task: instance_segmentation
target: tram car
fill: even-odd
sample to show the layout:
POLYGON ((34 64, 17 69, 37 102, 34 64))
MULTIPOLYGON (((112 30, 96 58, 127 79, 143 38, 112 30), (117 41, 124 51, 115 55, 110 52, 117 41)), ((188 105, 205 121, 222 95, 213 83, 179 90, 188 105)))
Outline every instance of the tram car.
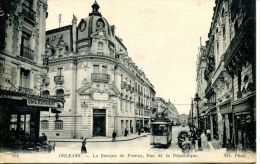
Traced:
POLYGON ((156 146, 160 146, 169 147, 171 143, 172 139, 172 123, 169 119, 165 118, 154 118, 156 119, 152 119, 151 124, 151 130, 152 132, 151 137, 150 144, 156 146))

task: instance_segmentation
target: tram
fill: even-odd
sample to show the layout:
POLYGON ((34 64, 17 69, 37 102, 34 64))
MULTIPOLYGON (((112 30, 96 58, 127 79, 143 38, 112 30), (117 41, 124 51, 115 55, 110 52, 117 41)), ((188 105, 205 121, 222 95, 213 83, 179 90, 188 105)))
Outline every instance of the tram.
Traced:
POLYGON ((158 117, 154 119, 152 119, 151 124, 151 128, 152 132, 151 137, 150 144, 156 146, 162 146, 169 147, 171 143, 172 139, 172 123, 169 119, 165 118, 162 118, 158 117))

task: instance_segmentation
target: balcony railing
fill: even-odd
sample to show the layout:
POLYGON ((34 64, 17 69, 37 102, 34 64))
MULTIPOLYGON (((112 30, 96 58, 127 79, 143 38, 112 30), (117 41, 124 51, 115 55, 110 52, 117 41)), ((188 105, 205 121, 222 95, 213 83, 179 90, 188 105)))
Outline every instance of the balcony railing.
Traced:
POLYGON ((17 90, 21 93, 28 94, 32 94, 33 93, 33 89, 28 88, 19 86, 19 90, 17 90))
POLYGON ((34 51, 33 50, 29 48, 24 46, 23 48, 22 46, 21 56, 30 60, 34 61, 34 51))
POLYGON ((235 35, 229 45, 227 50, 224 55, 224 62, 226 66, 229 63, 237 49, 243 42, 245 38, 245 29, 244 25, 240 25, 242 26, 240 27, 238 32, 235 33, 235 35))
POLYGON ((110 75, 102 73, 92 73, 91 76, 92 81, 95 82, 101 82, 108 83, 110 79, 110 75))
POLYGON ((64 83, 64 76, 60 75, 54 77, 54 81, 56 84, 60 84, 60 85, 64 83))
POLYGON ((30 7, 25 4, 23 4, 22 7, 22 12, 23 16, 33 23, 34 23, 36 19, 35 20, 36 16, 36 12, 30 7))

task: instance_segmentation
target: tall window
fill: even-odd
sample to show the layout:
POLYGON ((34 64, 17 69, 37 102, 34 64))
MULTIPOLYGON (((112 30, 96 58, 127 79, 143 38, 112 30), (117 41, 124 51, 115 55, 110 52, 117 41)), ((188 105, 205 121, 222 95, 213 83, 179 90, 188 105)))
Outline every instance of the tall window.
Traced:
POLYGON ((103 51, 103 44, 104 43, 100 42, 98 44, 98 51, 103 51))
POLYGON ((21 87, 30 88, 30 71, 28 70, 24 70, 26 69, 21 68, 20 73, 20 85, 21 87))
POLYGON ((61 120, 55 120, 54 124, 55 122, 55 130, 63 130, 63 121, 61 120))
POLYGON ((60 89, 56 90, 56 96, 59 98, 63 98, 64 96, 64 90, 63 89, 60 89))
POLYGON ((104 66, 103 64, 102 68, 102 72, 103 74, 107 74, 108 73, 107 66, 104 66))
POLYGON ((58 71, 58 76, 62 76, 63 74, 63 68, 61 67, 57 69, 58 71))
POLYGON ((49 127, 49 122, 46 120, 42 120, 41 123, 41 129, 48 129, 49 127))
POLYGON ((93 65, 93 72, 95 73, 99 73, 99 65, 93 65))

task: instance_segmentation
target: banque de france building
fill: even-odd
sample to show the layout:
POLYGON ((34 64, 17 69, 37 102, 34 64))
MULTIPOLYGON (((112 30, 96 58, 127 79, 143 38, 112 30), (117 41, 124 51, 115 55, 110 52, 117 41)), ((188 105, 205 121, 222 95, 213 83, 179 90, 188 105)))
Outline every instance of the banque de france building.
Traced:
POLYGON ((63 112, 56 115, 46 112, 41 115, 41 133, 45 133, 50 138, 90 138, 98 136, 102 136, 111 137, 114 129, 119 137, 123 134, 126 128, 130 135, 137 132, 139 128, 150 126, 150 116, 154 107, 154 103, 155 91, 153 86, 147 78, 142 70, 139 69, 128 55, 127 49, 123 44, 120 38, 115 35, 115 26, 109 24, 99 11, 99 6, 96 1, 92 6, 92 11, 87 18, 82 19, 77 24, 77 18, 73 15, 72 25, 62 27, 50 30, 46 32, 46 48, 45 63, 48 68, 48 73, 43 81, 41 89, 42 94, 51 95, 63 96, 65 101, 63 112))

